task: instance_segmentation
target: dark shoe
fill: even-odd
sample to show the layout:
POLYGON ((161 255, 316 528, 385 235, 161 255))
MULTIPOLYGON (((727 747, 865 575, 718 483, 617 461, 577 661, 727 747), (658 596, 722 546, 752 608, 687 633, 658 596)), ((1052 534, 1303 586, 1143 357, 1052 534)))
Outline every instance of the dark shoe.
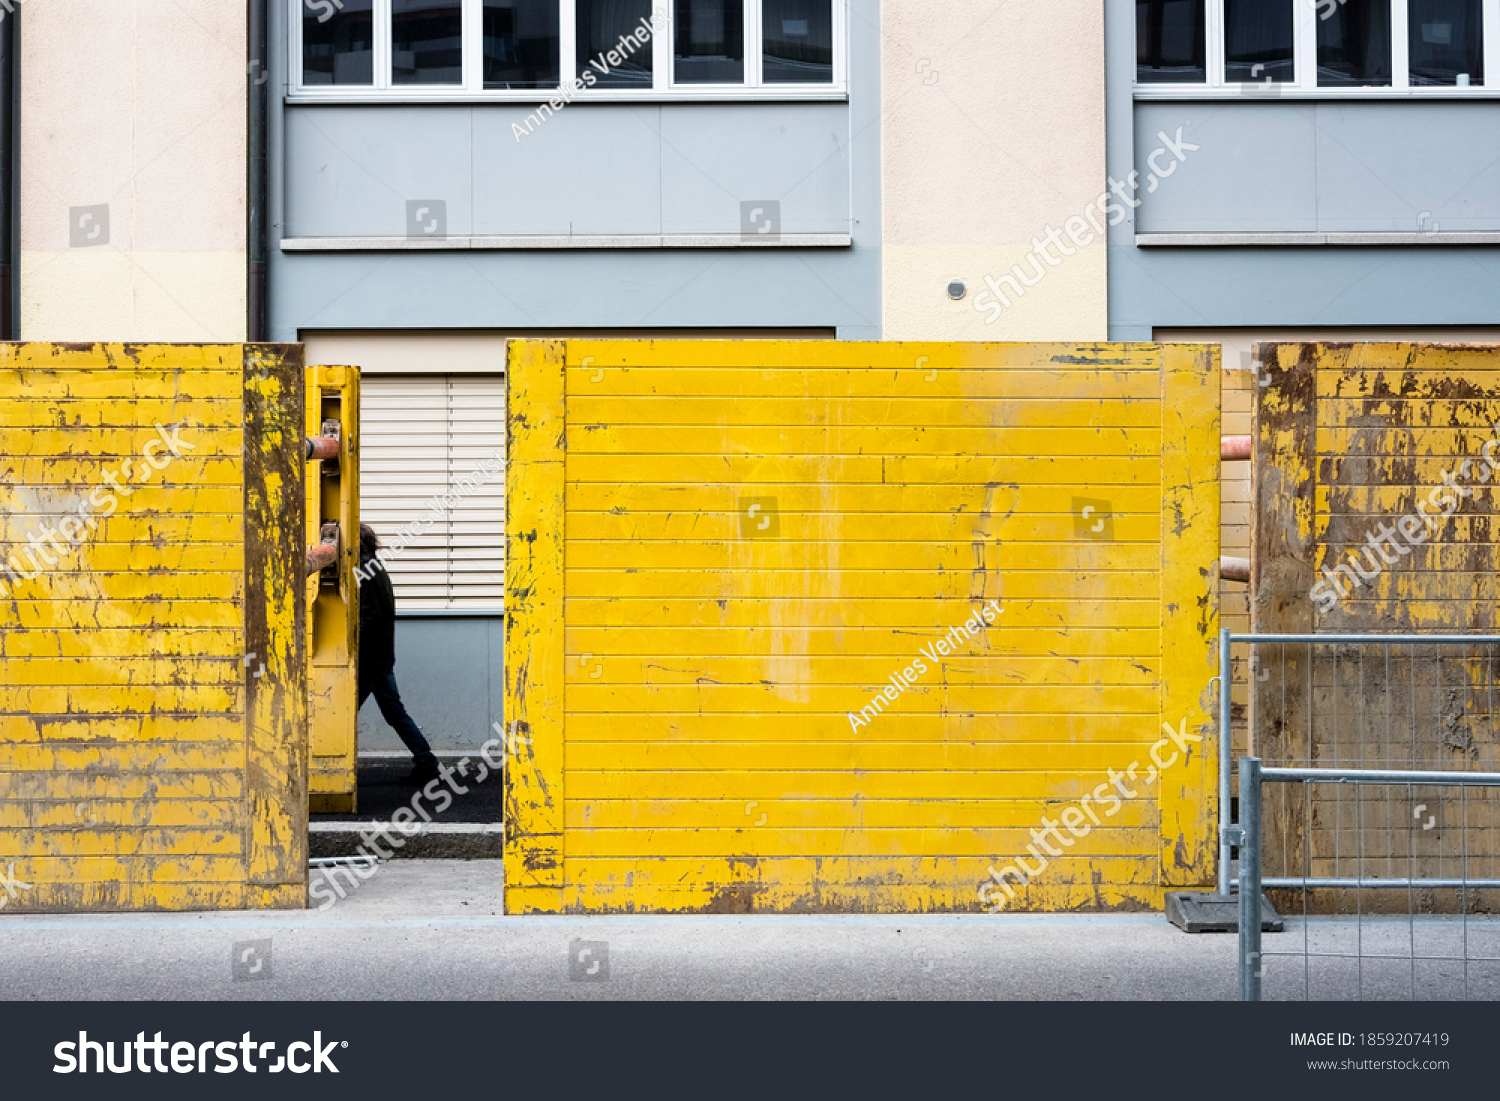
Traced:
POLYGON ((440 779, 440 774, 437 768, 416 766, 405 776, 400 779, 399 783, 404 786, 417 787, 424 787, 433 780, 440 779))

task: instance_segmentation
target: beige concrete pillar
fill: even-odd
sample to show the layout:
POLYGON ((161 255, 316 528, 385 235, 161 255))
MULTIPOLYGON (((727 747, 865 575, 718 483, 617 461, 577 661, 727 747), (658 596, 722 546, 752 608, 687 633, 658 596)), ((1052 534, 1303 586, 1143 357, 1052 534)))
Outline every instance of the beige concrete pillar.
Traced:
POLYGON ((175 0, 29 0, 22 9, 21 236, 21 328, 23 339, 58 341, 240 341, 246 336, 246 6, 243 0, 183 4, 175 0))

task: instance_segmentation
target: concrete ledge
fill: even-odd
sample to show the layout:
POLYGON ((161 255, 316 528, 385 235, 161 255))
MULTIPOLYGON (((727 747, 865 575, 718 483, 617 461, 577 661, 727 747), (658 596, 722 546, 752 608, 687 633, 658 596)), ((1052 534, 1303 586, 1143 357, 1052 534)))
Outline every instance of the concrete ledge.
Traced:
POLYGON ((398 849, 377 836, 373 839, 382 849, 391 853, 390 859, 427 859, 498 860, 503 858, 504 826, 499 823, 425 823, 417 834, 403 834, 398 827, 388 822, 314 822, 309 825, 309 856, 313 858, 355 855, 375 851, 361 840, 361 834, 368 834, 373 829, 383 829, 389 835, 400 839, 405 843, 398 849))
POLYGON ((1298 247, 1341 246, 1370 247, 1423 245, 1427 246, 1478 245, 1500 245, 1500 232, 1375 232, 1315 233, 1158 233, 1136 234, 1135 245, 1142 248, 1181 247, 1298 247))
POLYGON ((283 252, 411 251, 604 250, 711 249, 738 248, 852 248, 852 233, 817 233, 749 236, 737 234, 673 235, 485 236, 415 237, 299 237, 282 239, 279 244, 283 252))

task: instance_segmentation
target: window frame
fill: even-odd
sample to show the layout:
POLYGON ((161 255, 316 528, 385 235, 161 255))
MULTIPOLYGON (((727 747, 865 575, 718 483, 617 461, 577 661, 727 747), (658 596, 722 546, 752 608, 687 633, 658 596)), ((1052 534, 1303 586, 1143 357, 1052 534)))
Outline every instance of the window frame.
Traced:
MULTIPOLYGON (((462 5, 462 83, 442 85, 397 85, 392 82, 392 0, 372 0, 374 82, 370 85, 304 85, 303 80, 303 15, 310 0, 288 0, 288 103, 545 102, 560 95, 559 90, 576 78, 576 0, 559 0, 559 85, 536 89, 483 89, 483 0, 453 0, 462 5)), ((762 0, 744 0, 745 82, 737 85, 675 82, 673 70, 673 0, 651 0, 657 28, 651 39, 653 74, 652 88, 584 88, 569 97, 575 102, 802 100, 847 100, 849 0, 832 0, 833 80, 828 84, 763 83, 762 0)))
POLYGON ((1391 5, 1392 83, 1385 87, 1320 87, 1317 83, 1316 48, 1319 17, 1318 0, 1293 0, 1294 67, 1296 81, 1274 85, 1274 92, 1262 92, 1237 81, 1225 81, 1226 30, 1225 0, 1200 0, 1205 5, 1206 83, 1171 83, 1131 81, 1135 100, 1242 99, 1274 102, 1278 99, 1359 99, 1500 98, 1500 0, 1482 0, 1483 52, 1486 84, 1467 87, 1445 86, 1411 86, 1409 72, 1409 0, 1384 0, 1391 5))

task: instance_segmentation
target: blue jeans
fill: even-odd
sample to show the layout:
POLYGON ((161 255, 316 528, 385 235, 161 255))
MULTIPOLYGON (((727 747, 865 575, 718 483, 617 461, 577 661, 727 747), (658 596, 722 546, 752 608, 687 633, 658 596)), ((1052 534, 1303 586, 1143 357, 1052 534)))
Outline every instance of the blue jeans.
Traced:
POLYGON ((394 672, 391 671, 360 683, 359 707, 362 707, 369 695, 373 692, 382 717, 396 732, 413 756, 415 766, 420 769, 438 769, 437 760, 423 734, 407 712, 400 698, 394 672))

